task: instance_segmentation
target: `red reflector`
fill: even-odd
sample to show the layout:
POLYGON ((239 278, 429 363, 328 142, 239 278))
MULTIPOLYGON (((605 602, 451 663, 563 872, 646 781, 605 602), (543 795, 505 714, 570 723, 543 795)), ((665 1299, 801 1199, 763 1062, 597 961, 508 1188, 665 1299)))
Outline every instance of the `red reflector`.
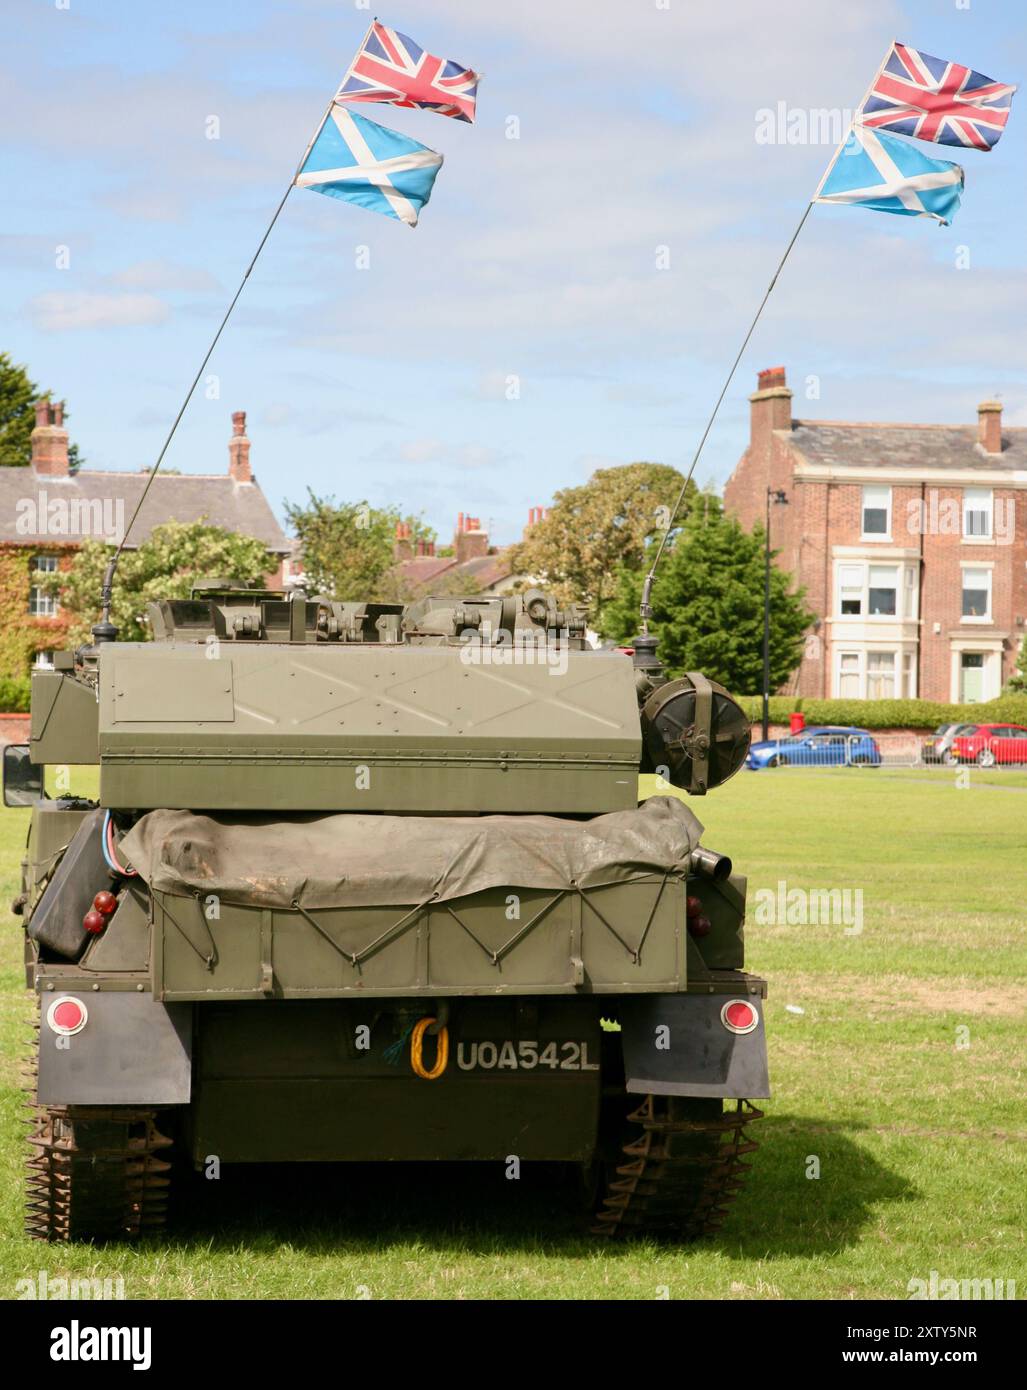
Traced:
POLYGON ((48 1026, 57 1034, 70 1035, 78 1032, 85 1026, 88 1014, 85 1006, 81 1001, 69 996, 64 996, 53 1001, 48 1008, 47 1015, 48 1026))
POLYGON ((724 1025, 729 1031, 738 1034, 745 1034, 751 1032, 758 1026, 759 1018, 755 1007, 746 1001, 738 1000, 732 1000, 725 1004, 721 1011, 721 1018, 724 1025))

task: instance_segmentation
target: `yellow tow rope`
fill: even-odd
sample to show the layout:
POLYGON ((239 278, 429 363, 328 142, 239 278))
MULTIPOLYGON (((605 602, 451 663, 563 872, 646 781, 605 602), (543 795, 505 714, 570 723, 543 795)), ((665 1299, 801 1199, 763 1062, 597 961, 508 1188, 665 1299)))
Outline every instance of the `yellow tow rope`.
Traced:
POLYGON ((430 1080, 439 1079, 445 1071, 448 1063, 448 1029, 444 1026, 440 1028, 437 1037, 437 1051, 435 1065, 430 1071, 424 1066, 422 1057, 423 1039, 426 1030, 437 1021, 434 1017, 423 1017, 414 1027, 411 1034, 411 1064, 414 1071, 421 1079, 430 1080))

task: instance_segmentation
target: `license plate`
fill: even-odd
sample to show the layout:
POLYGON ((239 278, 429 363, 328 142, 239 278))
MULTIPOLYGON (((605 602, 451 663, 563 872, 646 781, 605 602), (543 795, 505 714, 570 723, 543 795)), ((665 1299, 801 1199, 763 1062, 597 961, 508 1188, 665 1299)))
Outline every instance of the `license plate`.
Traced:
POLYGON ((483 1041, 458 1042, 456 1053, 457 1068, 464 1071, 483 1070, 512 1070, 599 1071, 599 1062, 590 1060, 588 1042, 567 1041, 542 1043, 536 1040, 483 1041))

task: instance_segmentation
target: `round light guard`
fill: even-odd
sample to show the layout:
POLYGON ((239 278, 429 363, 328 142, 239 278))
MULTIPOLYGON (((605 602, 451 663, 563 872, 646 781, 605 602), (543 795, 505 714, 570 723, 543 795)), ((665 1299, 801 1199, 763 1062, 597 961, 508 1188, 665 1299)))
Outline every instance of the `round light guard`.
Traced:
POLYGON ((70 1036, 78 1033, 86 1026, 88 1014, 85 1004, 78 999, 71 996, 60 996, 52 1001, 47 1010, 47 1024, 54 1033, 64 1036, 70 1036))
POLYGON ((723 1005, 720 1015, 723 1025, 729 1032, 740 1035, 749 1034, 757 1028, 759 1023, 759 1016, 755 1006, 745 1000, 733 999, 728 1001, 723 1005))
POLYGON ((696 672, 655 687, 641 709, 643 744, 642 773, 667 768, 665 775, 672 785, 700 795, 719 785, 736 773, 743 764, 749 751, 750 725, 742 709, 719 683, 707 680, 696 672))

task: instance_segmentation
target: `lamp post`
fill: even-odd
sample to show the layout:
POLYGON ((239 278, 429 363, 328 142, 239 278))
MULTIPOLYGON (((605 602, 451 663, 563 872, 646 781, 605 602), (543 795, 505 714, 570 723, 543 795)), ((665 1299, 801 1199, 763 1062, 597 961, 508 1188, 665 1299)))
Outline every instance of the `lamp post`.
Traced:
POLYGON ((769 653, 770 623, 770 573, 771 561, 770 528, 771 504, 787 505, 788 500, 784 490, 773 489, 768 486, 766 490, 765 554, 764 620, 763 635, 763 679, 762 702, 762 738, 765 743, 769 737, 770 661, 769 653))

